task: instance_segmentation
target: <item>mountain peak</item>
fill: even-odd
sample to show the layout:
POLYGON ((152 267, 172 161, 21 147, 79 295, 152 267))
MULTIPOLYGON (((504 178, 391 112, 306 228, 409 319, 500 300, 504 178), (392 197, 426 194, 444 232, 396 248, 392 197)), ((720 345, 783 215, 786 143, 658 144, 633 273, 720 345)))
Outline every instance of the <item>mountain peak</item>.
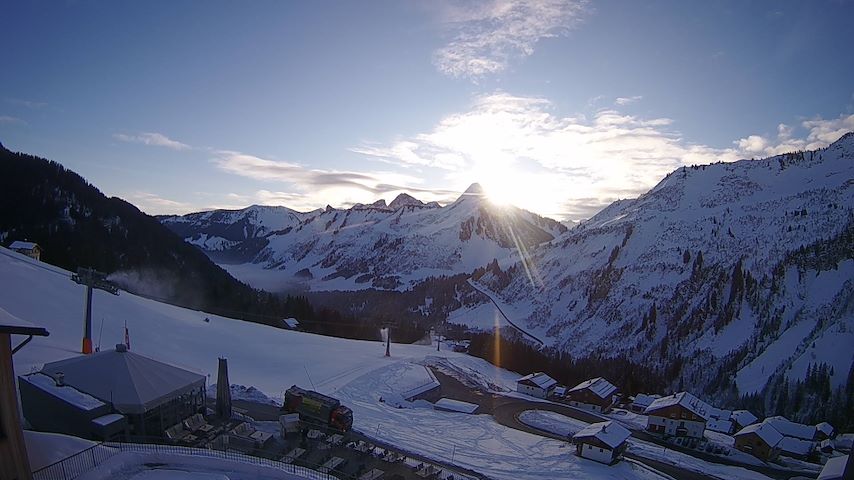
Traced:
POLYGON ((408 194, 404 193, 400 193, 389 205, 390 208, 395 210, 402 207, 411 205, 420 206, 424 205, 424 203, 408 194))
POLYGON ((474 195, 483 195, 484 193, 483 187, 478 183, 475 182, 470 185, 463 194, 474 195))

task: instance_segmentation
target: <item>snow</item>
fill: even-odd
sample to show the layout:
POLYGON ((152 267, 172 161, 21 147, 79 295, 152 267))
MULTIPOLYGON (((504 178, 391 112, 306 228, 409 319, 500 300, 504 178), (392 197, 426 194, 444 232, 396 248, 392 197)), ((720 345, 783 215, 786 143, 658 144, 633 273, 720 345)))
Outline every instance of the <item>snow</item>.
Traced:
POLYGON ((105 426, 121 420, 125 417, 120 414, 108 414, 94 419, 93 418, 92 422, 102 426, 105 426))
POLYGON ((706 427, 709 431, 710 430, 717 432, 729 433, 732 429, 733 425, 731 421, 727 420, 712 419, 707 422, 706 427))
POLYGON ((479 405, 461 401, 447 398, 441 398, 435 402, 435 406, 446 410, 450 410, 462 413, 471 414, 475 412, 479 407, 479 405))
POLYGON ((540 372, 536 372, 525 376, 517 380, 520 383, 528 382, 528 381, 532 382, 537 386, 544 390, 548 390, 553 386, 557 384, 557 381, 553 379, 544 373, 540 372))
POLYGON ((147 470, 134 475, 130 480, 230 480, 229 476, 217 473, 205 473, 176 470, 163 468, 159 468, 155 470, 147 470))
POLYGON ((782 439, 783 441, 783 435, 771 425, 766 423, 760 423, 746 426, 734 435, 736 437, 748 434, 753 433, 760 437, 765 443, 771 447, 777 446, 782 439))
POLYGON ((750 425, 757 422, 758 418, 750 412, 746 410, 737 410, 732 412, 732 419, 740 425, 745 426, 750 425))
POLYGON ((577 385, 569 390, 570 392, 579 391, 584 389, 588 389, 601 398, 606 399, 610 397, 618 388, 602 377, 598 377, 596 378, 587 380, 577 385))
POLYGON ((781 416, 767 417, 763 422, 763 424, 768 424, 774 427, 779 432, 785 436, 806 440, 811 440, 815 437, 816 428, 813 426, 806 425, 793 422, 781 416))
POLYGON ((833 426, 827 422, 822 422, 816 425, 816 429, 821 432, 825 435, 829 437, 833 434, 834 430, 833 426))
POLYGON ((523 412, 519 416, 519 420, 523 423, 532 427, 568 438, 587 427, 588 424, 579 420, 555 412, 544 410, 528 410, 523 412))
POLYGON ((32 470, 38 470, 81 452, 98 444, 97 443, 86 439, 54 433, 37 432, 33 431, 25 430, 24 435, 29 462, 32 470))
POLYGON ((594 437, 614 449, 618 447, 629 438, 630 434, 629 430, 612 421, 607 421, 590 424, 578 432, 572 438, 579 439, 590 437, 594 437))
POLYGON ((779 444, 777 445, 780 449, 782 454, 808 455, 813 449, 813 444, 812 442, 790 437, 783 437, 779 444))
POLYGON ((835 457, 828 459, 828 460, 818 476, 817 480, 837 480, 842 479, 845 472, 845 468, 849 458, 849 455, 835 457))
POLYGON ((689 410, 697 415, 706 419, 711 418, 712 413, 719 411, 688 392, 681 392, 672 395, 656 399, 646 408, 645 413, 648 414, 655 411, 675 405, 679 405, 689 410))
POLYGON ((107 405, 98 399, 67 385, 62 386, 58 386, 53 378, 47 375, 40 373, 36 373, 25 376, 19 378, 82 410, 89 411, 107 405))
POLYGON ((16 250, 18 249, 31 250, 37 245, 33 242, 19 241, 14 241, 9 247, 9 249, 16 250))

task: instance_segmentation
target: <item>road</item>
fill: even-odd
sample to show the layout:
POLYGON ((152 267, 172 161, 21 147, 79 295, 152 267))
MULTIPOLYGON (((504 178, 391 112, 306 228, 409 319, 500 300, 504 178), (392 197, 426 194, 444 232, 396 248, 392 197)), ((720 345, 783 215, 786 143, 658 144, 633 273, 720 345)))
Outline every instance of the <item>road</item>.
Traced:
POLYGON ((509 324, 521 333, 535 341, 541 346, 543 346, 544 342, 535 336, 526 331, 517 325, 506 315, 498 301, 493 297, 492 293, 480 287, 469 279, 468 282, 473 288, 487 297, 493 304, 499 312, 509 324))

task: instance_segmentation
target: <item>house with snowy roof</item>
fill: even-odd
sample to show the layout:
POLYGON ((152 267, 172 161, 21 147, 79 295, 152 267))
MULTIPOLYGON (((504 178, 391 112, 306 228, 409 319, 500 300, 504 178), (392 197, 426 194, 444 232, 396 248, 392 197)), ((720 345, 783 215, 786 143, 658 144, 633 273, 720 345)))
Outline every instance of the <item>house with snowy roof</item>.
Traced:
POLYGON ((782 434, 769 424, 761 423, 754 423, 739 430, 734 436, 734 445, 737 449, 750 454, 764 461, 770 461, 777 457, 779 450, 778 446, 784 438, 782 434))
POLYGON ((748 410, 736 410, 732 412, 731 419, 734 425, 734 429, 737 431, 745 427, 753 424, 757 422, 758 418, 748 410))
POLYGON ((37 243, 25 241, 14 241, 9 247, 9 249, 28 256, 36 260, 40 260, 40 256, 43 250, 37 243))
POLYGON ((572 441, 576 446, 576 455, 609 465, 615 463, 626 447, 626 441, 630 435, 630 431, 612 420, 588 425, 573 436, 572 441))
POLYGON ((647 431, 663 435, 697 438, 702 438, 705 430, 707 421, 711 418, 710 414, 714 409, 708 404, 688 392, 682 392, 657 399, 650 404, 644 412, 648 417, 647 431))
POLYGON ((537 372, 524 376, 517 380, 517 392, 532 396, 539 398, 547 398, 553 391, 558 382, 542 372, 537 372))
POLYGON ((845 455, 828 459, 818 476, 816 480, 849 480, 854 477, 854 458, 850 455, 845 455))
POLYGON ((782 455, 802 460, 806 460, 812 454, 815 449, 816 444, 813 442, 792 437, 784 436, 778 445, 779 452, 782 455))
POLYGON ((606 412, 610 410, 615 400, 615 395, 617 391, 617 387, 612 384, 607 380, 601 377, 597 377, 582 382, 568 390, 566 393, 566 398, 570 405, 598 412, 606 412))
POLYGON ((639 413, 643 413, 650 404, 655 400, 662 397, 660 395, 654 394, 649 395, 647 394, 640 393, 635 396, 633 400, 629 407, 632 412, 639 413))
POLYGON ((807 425, 794 422, 782 416, 767 417, 763 422, 771 425, 778 431, 785 436, 808 441, 812 441, 816 438, 817 428, 814 426, 807 425))
POLYGON ((832 438, 835 434, 835 430, 833 426, 827 422, 821 422, 815 426, 816 430, 816 440, 823 440, 832 438))

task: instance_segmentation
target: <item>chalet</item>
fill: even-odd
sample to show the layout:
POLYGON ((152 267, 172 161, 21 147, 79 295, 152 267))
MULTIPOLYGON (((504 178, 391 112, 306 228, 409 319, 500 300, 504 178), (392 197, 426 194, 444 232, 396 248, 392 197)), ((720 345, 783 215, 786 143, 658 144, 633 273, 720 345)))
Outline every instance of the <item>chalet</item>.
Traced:
POLYGON ((779 452, 778 446, 784 437, 773 426, 763 423, 754 423, 738 431, 734 436, 734 444, 737 449, 750 454, 764 461, 769 461, 775 459, 779 452))
POLYGON ((566 398, 570 405, 591 410, 598 412, 606 412, 610 410, 613 404, 617 387, 612 384, 602 377, 598 377, 583 382, 570 389, 566 393, 566 398))
POLYGON ((737 431, 742 429, 757 422, 758 418, 750 412, 746 410, 736 410, 732 412, 731 419, 734 425, 734 429, 737 431))
POLYGON ((762 423, 768 423, 784 436, 808 441, 812 441, 816 439, 817 433, 816 427, 793 422, 782 416, 767 417, 762 423))
POLYGON ((562 399, 566 396, 567 388, 564 386, 556 386, 553 391, 553 397, 558 398, 562 399))
POLYGON ((650 404, 655 400, 662 397, 656 394, 649 395, 640 393, 641 394, 636 395, 633 400, 629 407, 632 412, 639 413, 643 413, 650 404))
POLYGON ((15 378, 12 359, 12 355, 17 352, 35 336, 46 336, 50 334, 43 328, 37 327, 13 316, 0 307, 0 460, 0 478, 26 480, 32 479, 32 475, 22 429, 15 378), (13 348, 13 334, 15 344, 13 348))
POLYGON ((42 252, 42 248, 37 244, 33 242, 19 241, 14 241, 9 247, 9 249, 28 256, 36 260, 40 260, 40 256, 42 252))
POLYGON ((576 445, 576 455, 606 464, 612 464, 616 462, 619 456, 626 448, 626 441, 630 435, 630 431, 613 421, 607 421, 589 425, 575 434, 572 438, 572 442, 576 445))
POLYGON ((854 457, 848 455, 844 455, 828 459, 818 476, 816 480, 849 480, 854 477, 854 457))
POLYGON ((525 376, 517 380, 517 392, 540 398, 546 398, 550 395, 558 382, 544 373, 540 372, 536 372, 525 376))
POLYGON ((711 418, 709 413, 714 409, 709 405, 688 392, 682 392, 657 399, 651 403, 644 413, 648 415, 648 423, 647 430, 653 433, 671 436, 679 436, 697 438, 702 438, 704 433, 707 421, 711 418))
POLYGON ((835 430, 833 426, 827 422, 821 422, 815 426, 816 430, 816 440, 824 440, 832 438, 835 434, 835 430))

